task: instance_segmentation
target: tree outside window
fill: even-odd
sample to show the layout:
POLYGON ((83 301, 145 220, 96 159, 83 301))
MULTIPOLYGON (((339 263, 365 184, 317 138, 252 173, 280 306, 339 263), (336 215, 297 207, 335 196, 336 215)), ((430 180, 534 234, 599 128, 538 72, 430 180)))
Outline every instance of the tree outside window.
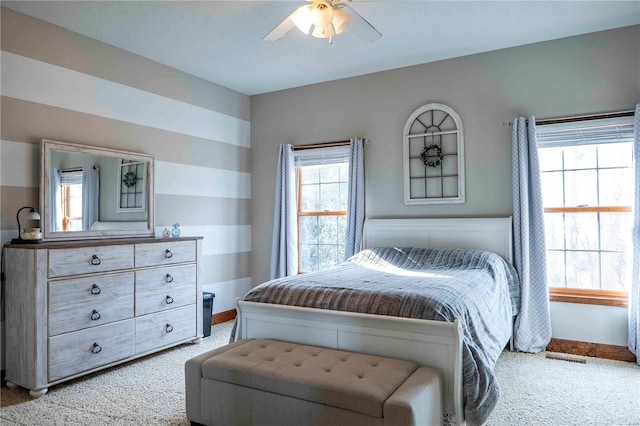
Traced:
POLYGON ((346 214, 348 198, 348 163, 336 163, 334 164, 297 167, 298 209, 299 251, 299 269, 301 273, 323 270, 337 265, 343 261, 344 251, 344 241, 346 230, 346 214))

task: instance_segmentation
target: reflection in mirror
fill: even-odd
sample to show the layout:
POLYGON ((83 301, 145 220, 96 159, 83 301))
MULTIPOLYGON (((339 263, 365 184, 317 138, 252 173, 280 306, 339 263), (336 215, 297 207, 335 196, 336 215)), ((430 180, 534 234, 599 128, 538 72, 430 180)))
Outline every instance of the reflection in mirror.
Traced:
POLYGON ((44 140, 42 146, 41 208, 43 212, 44 240, 104 238, 108 237, 141 236, 153 235, 153 157, 147 155, 115 150, 44 140))

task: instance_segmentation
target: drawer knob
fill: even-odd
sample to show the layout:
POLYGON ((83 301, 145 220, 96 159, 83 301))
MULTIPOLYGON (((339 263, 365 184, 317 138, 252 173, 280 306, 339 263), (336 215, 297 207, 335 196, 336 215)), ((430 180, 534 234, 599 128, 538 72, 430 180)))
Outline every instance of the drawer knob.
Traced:
POLYGON ((90 291, 92 295, 97 295, 101 293, 101 290, 98 285, 94 283, 90 291))
POLYGON ((96 266, 101 264, 101 261, 98 256, 94 254, 92 257, 91 262, 90 260, 91 265, 92 265, 96 266))
POLYGON ((167 295, 165 299, 166 304, 172 304, 174 301, 174 299, 168 295, 167 295))
POLYGON ((94 321, 99 320, 101 317, 100 313, 98 311, 94 310, 93 311, 90 318, 94 321))
POLYGON ((97 354, 101 352, 102 351, 102 347, 99 344, 95 343, 94 343, 91 348, 91 352, 94 354, 97 354))
POLYGON ((169 249, 166 249, 165 252, 165 258, 172 258, 173 254, 172 253, 169 249))
POLYGON ((165 282, 168 283, 172 283, 174 279, 170 274, 166 274, 165 278, 165 282))
POLYGON ((173 331, 173 326, 169 325, 171 324, 166 324, 165 329, 166 332, 169 333, 173 331))

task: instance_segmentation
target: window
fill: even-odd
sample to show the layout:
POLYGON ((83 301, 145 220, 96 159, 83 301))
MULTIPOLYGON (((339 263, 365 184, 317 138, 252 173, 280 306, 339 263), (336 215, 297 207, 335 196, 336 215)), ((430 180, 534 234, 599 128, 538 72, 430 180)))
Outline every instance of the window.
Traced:
POLYGON ((60 174, 61 184, 62 210, 63 216, 62 218, 63 230, 68 231, 82 231, 82 170, 62 170, 60 174))
POLYGON ((632 138, 633 128, 631 116, 623 119, 610 119, 539 126, 537 130, 545 221, 549 285, 552 300, 619 305, 625 305, 630 283, 630 261, 633 189, 632 138))
POLYGON ((344 260, 344 246, 348 197, 348 146, 337 148, 321 148, 295 152, 298 213, 298 269, 300 273, 322 270, 338 265, 344 260))

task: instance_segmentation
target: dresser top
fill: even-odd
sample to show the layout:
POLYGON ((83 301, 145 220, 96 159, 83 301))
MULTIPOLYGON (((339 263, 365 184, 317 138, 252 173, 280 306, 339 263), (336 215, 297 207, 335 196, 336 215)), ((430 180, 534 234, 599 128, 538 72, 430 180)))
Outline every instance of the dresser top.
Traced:
POLYGON ((20 249, 44 249, 65 248, 88 247, 94 246, 115 245, 154 243, 172 242, 181 241, 191 241, 203 239, 201 236, 184 236, 186 237, 170 238, 144 237, 113 238, 69 241, 44 241, 38 244, 15 244, 7 243, 4 247, 20 249))

